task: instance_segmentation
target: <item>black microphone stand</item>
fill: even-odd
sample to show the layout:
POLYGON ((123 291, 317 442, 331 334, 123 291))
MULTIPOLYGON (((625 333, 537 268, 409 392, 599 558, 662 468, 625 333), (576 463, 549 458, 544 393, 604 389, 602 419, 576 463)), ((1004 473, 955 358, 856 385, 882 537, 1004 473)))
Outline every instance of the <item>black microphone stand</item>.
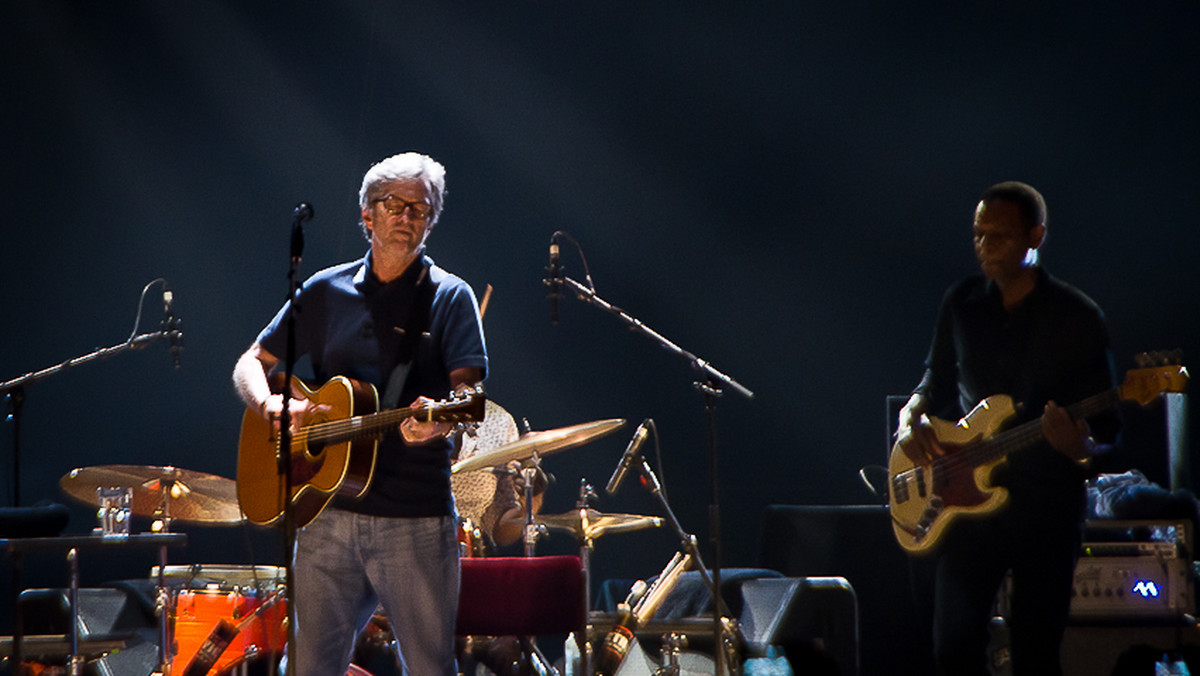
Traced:
POLYGON ((615 316, 623 322, 632 330, 643 334, 664 348, 686 359, 703 377, 693 385, 704 395, 706 416, 708 423, 707 440, 711 478, 711 496, 709 509, 710 539, 713 556, 710 590, 714 602, 713 625, 714 653, 716 674, 724 674, 724 652, 722 648, 722 635, 720 583, 721 552, 718 456, 716 426, 716 400, 721 394, 721 386, 729 387, 748 399, 754 399, 754 393, 729 376, 719 371, 708 362, 672 342, 636 318, 598 296, 590 286, 586 286, 569 277, 563 276, 555 279, 547 279, 543 282, 554 289, 559 285, 564 285, 574 290, 578 298, 615 316))
MULTIPOLYGON (((165 294, 166 281, 160 278, 147 283, 143 289, 133 332, 125 342, 69 359, 59 364, 23 375, 0 383, 0 393, 4 393, 9 406, 9 414, 5 417, 12 427, 13 507, 20 507, 20 433, 22 408, 25 398, 25 386, 79 365, 114 356, 129 350, 140 349, 160 338, 169 339, 174 345, 178 345, 183 335, 179 322, 173 317, 165 318, 159 331, 139 334, 142 306, 147 291, 156 283, 163 282, 165 294)), ((164 672, 167 666, 169 646, 166 641, 169 609, 163 574, 166 564, 166 543, 160 547, 159 575, 157 599, 160 627, 160 645, 158 651, 158 669, 164 672)), ((12 663, 17 665, 13 673, 20 673, 22 661, 22 640, 15 640, 13 647, 12 663)), ((20 616, 16 612, 19 590, 14 586, 12 599, 17 636, 22 633, 20 616)), ((73 596, 71 606, 73 613, 78 609, 73 596)), ((19 564, 14 559, 14 570, 19 569, 19 564)), ((72 566, 78 565, 75 559, 71 558, 72 566)), ((79 652, 73 646, 72 654, 79 652)))
MULTIPOLYGON (((282 391, 282 408, 279 422, 280 428, 280 443, 277 458, 277 471, 283 478, 283 528, 285 563, 285 593, 288 617, 287 644, 295 647, 296 627, 296 606, 294 592, 294 551, 296 537, 295 516, 292 501, 292 488, 293 484, 291 454, 292 437, 289 407, 292 398, 292 381, 296 359, 295 316, 300 285, 298 271, 302 257, 304 245, 303 223, 313 217, 312 205, 302 202, 295 207, 290 239, 290 246, 287 299, 291 304, 286 316, 285 382, 282 391)), ((296 674, 294 650, 288 661, 286 671, 288 676, 296 674)))
MULTIPOLYGON (((133 335, 124 342, 105 348, 100 348, 90 353, 69 359, 59 364, 23 375, 4 382, 0 382, 0 393, 4 394, 10 410, 5 420, 12 425, 13 465, 13 507, 20 507, 20 425, 22 410, 25 398, 25 385, 33 383, 76 366, 100 359, 111 357, 128 350, 139 349, 160 338, 166 338, 178 341, 183 334, 174 320, 165 321, 161 329, 153 332, 138 334, 136 324, 133 335)), ((154 283, 165 281, 160 278, 147 284, 142 293, 143 301, 146 292, 154 283)), ((141 305, 139 304, 138 322, 140 322, 141 305)))

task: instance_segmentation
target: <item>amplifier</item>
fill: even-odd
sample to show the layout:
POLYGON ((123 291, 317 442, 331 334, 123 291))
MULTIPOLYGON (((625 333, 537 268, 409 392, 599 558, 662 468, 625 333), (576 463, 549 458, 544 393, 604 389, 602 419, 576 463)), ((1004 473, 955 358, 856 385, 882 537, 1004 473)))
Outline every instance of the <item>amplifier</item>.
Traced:
POLYGON ((1132 556, 1080 558, 1076 566, 1070 611, 1072 619, 1169 618, 1194 612, 1195 606, 1191 562, 1178 557, 1132 556))
POLYGON ((1128 618, 1165 619, 1193 613, 1196 607, 1191 550, 1191 523, 1182 521, 1089 521, 1085 530, 1085 538, 1075 572, 1070 613, 1073 619, 1095 620, 1128 618))

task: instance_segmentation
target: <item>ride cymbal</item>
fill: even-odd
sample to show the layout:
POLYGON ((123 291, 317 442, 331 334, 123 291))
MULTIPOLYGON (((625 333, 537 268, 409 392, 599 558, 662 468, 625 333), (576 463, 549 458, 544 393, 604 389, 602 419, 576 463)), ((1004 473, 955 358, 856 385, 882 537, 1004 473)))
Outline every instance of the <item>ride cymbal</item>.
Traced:
POLYGON ((243 520, 237 499, 235 481, 221 476, 167 466, 107 465, 72 469, 60 479, 60 486, 67 495, 89 505, 97 505, 97 488, 132 488, 131 513, 145 517, 161 517, 160 511, 165 503, 170 520, 216 524, 234 524, 243 520))
POLYGON ((453 464, 451 469, 452 473, 502 466, 513 460, 522 461, 531 458, 535 453, 542 456, 584 444, 615 431, 625 424, 625 419, 606 419, 550 430, 529 432, 513 441, 493 449, 477 453, 471 457, 453 464))
POLYGON ((535 523, 543 524, 552 529, 569 531, 579 538, 589 540, 611 533, 629 532, 661 526, 664 520, 659 517, 617 513, 603 513, 589 507, 584 514, 580 508, 563 514, 553 515, 539 515, 535 517, 535 523))

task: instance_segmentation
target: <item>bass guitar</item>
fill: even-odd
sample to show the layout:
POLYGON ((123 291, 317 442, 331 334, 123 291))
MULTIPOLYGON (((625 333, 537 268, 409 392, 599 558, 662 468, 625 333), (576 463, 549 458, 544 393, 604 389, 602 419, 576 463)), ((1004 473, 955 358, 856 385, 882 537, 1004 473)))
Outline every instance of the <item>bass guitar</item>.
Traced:
POLYGON ((298 377, 292 380, 293 391, 317 405, 293 433, 287 454, 291 470, 291 494, 285 498, 286 477, 280 472, 281 444, 279 431, 274 424, 263 419, 257 410, 249 409, 244 413, 239 444, 237 491, 240 507, 247 519, 255 524, 271 524, 283 516, 287 498, 291 500, 296 527, 304 526, 321 513, 336 494, 360 497, 366 493, 373 477, 379 438, 411 417, 424 422, 462 422, 483 420, 486 401, 482 391, 472 391, 421 407, 379 411, 379 397, 373 385, 337 375, 313 392, 298 377))
MULTIPOLYGON (((1035 419, 1008 430, 1001 431, 1017 410, 1009 395, 994 395, 980 402, 967 416, 956 422, 929 417, 928 424, 944 454, 928 459, 916 447, 910 434, 902 435, 891 451, 889 463, 889 505, 894 532, 900 545, 911 553, 919 554, 931 552, 941 540, 948 526, 959 516, 987 516, 1004 505, 1008 497, 1008 490, 990 484, 991 472, 1011 453, 1031 446, 1042 440, 1041 419, 1035 419)), ((1067 409, 1074 420, 1085 419, 1125 401, 1133 401, 1145 407, 1162 393, 1183 391, 1189 378, 1187 370, 1181 365, 1139 367, 1128 372, 1122 385, 1074 404, 1067 409)))

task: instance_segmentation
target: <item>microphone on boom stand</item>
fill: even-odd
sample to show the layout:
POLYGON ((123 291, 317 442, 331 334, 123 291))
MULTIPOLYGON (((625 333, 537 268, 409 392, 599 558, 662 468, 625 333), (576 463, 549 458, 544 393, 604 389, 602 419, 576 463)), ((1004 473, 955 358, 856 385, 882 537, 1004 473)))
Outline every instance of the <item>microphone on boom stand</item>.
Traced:
POLYGON ((169 340, 169 348, 175 369, 180 369, 180 354, 182 350, 182 320, 174 315, 173 306, 173 292, 167 289, 164 284, 163 296, 164 310, 164 316, 162 330, 169 340))
POLYGON ((561 274, 559 262, 559 246, 556 241, 552 238, 549 248, 548 278, 545 281, 550 290, 546 297, 550 300, 550 319, 553 325, 558 324, 558 301, 560 293, 561 278, 561 274))

